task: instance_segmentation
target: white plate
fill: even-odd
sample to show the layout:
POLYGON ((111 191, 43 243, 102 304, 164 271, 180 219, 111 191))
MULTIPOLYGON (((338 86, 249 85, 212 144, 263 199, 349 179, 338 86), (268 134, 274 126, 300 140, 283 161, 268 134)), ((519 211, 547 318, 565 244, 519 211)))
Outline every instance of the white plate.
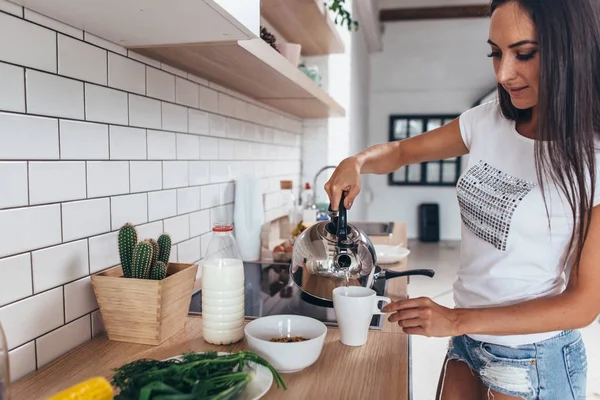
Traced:
POLYGON ((374 245, 377 256, 377 264, 391 264, 399 262, 406 258, 410 254, 410 250, 406 248, 400 246, 386 245, 374 245))
MULTIPOLYGON (((257 400, 263 397, 268 392, 272 385, 274 379, 270 370, 265 366, 251 362, 248 363, 244 370, 252 372, 253 374, 252 378, 245 387, 236 400, 257 400)), ((226 355, 231 353, 223 352, 218 352, 217 355, 226 355)), ((176 356, 165 360, 178 359, 182 356, 176 356)), ((196 352, 196 354, 202 354, 205 352, 196 352)))

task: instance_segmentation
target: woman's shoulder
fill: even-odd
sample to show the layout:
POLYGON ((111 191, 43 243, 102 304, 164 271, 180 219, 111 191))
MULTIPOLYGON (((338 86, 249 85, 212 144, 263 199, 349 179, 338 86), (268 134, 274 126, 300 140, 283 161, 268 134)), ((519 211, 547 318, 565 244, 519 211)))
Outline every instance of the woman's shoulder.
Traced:
POLYGON ((490 138, 489 133, 503 131, 507 129, 512 129, 510 123, 502 114, 498 100, 491 100, 473 107, 463 112, 459 117, 459 123, 464 143, 470 149, 473 142, 478 135, 485 135, 490 138))
POLYGON ((466 118, 477 121, 484 121, 497 120, 501 118, 503 119, 499 101, 496 99, 479 104, 463 112, 460 117, 462 118, 466 118))

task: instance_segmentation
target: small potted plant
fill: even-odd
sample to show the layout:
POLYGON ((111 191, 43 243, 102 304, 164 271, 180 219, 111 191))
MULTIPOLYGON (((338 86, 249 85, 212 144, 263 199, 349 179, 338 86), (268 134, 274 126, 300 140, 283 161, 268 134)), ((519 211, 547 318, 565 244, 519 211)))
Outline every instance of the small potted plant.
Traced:
POLYGON ((157 240, 147 239, 138 242, 138 235, 134 226, 128 223, 120 229, 118 236, 118 245, 121 264, 92 276, 91 280, 108 336, 110 340, 144 344, 157 345, 163 342, 183 328, 187 318, 198 265, 183 263, 170 263, 171 240, 169 234, 163 233, 157 240))

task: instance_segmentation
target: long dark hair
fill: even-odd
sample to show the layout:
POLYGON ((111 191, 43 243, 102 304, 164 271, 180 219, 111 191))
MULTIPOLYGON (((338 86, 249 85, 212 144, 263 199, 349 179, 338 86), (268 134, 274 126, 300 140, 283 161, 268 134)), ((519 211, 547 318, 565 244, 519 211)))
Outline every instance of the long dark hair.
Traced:
MULTIPOLYGON (((544 181, 548 178, 565 194, 573 214, 573 229, 568 251, 575 251, 574 267, 578 266, 591 219, 596 176, 595 137, 600 134, 600 16, 598 0, 492 0, 490 6, 490 16, 500 5, 514 1, 527 13, 536 26, 540 60, 538 115, 535 149, 535 161, 537 176, 544 196, 544 181)), ((498 96, 502 113, 506 118, 519 122, 531 120, 532 110, 521 110, 514 107, 506 90, 498 83, 498 96)))

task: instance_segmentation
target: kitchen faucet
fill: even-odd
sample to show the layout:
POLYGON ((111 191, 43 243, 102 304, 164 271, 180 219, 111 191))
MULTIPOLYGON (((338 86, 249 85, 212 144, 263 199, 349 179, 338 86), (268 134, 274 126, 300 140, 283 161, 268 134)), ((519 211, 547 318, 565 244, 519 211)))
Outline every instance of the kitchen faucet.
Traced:
POLYGON ((316 185, 317 180, 320 174, 329 169, 334 169, 338 167, 335 165, 329 165, 323 167, 318 171, 314 177, 313 182, 313 189, 314 193, 311 200, 308 205, 309 208, 316 209, 316 196, 317 192, 316 185))

